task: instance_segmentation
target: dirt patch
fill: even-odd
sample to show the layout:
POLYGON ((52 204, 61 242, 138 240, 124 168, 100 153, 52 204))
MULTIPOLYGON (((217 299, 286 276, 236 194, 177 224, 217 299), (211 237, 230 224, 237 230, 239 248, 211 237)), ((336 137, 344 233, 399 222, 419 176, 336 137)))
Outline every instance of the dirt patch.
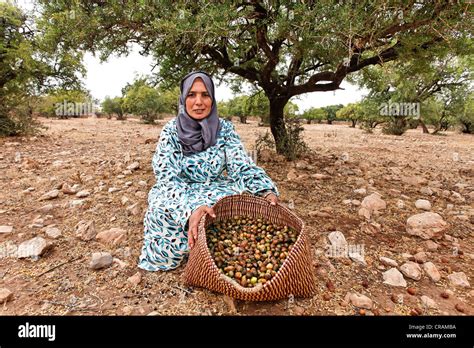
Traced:
MULTIPOLYGON (((473 314, 473 289, 451 286, 447 276, 455 272, 464 272, 472 285, 474 281, 473 264, 474 183, 472 174, 474 166, 474 137, 450 132, 445 136, 424 135, 420 130, 412 130, 400 137, 366 133, 343 125, 305 125, 305 138, 314 152, 300 164, 283 161, 259 163, 276 182, 282 194, 282 203, 292 207, 305 222, 311 236, 315 272, 318 276, 318 293, 311 299, 290 299, 269 303, 235 302, 236 314, 269 315, 360 315, 360 310, 345 300, 347 292, 359 292, 371 298, 375 305, 364 314, 387 315, 398 314, 473 314), (390 268, 380 263, 380 256, 390 257, 400 265, 421 250, 440 272, 441 280, 435 284, 424 272, 419 282, 405 277, 408 287, 417 288, 414 296, 405 289, 384 285, 382 273, 390 268), (424 240, 407 234, 405 228, 408 217, 422 212, 414 206, 417 199, 430 200, 432 211, 441 215, 448 225, 446 236, 437 242, 438 250, 429 250, 424 240), (363 247, 365 266, 348 258, 328 255, 327 234, 341 230, 350 246, 363 247), (376 191, 386 203, 386 207, 368 220, 358 214, 363 198, 376 191), (439 308, 427 308, 420 302, 423 294, 434 300, 439 308), (286 174, 293 169, 299 177, 288 181, 286 174), (464 313, 454 308, 457 303, 464 304, 464 313), (396 304, 393 300, 393 294, 404 296, 396 304), (447 290, 453 291, 446 299, 440 295, 447 290)), ((164 120, 157 126, 144 125, 132 119, 121 121, 90 118, 63 120, 40 120, 49 128, 41 137, 0 139, 0 226, 13 226, 12 233, 0 233, 0 288, 8 288, 14 295, 12 300, 0 306, 0 315, 55 314, 84 315, 144 315, 150 313, 164 315, 229 315, 234 311, 221 294, 185 287, 181 278, 183 267, 171 272, 141 272, 136 266, 143 239, 143 216, 148 192, 154 183, 151 161, 164 120), (126 241, 114 246, 105 246, 95 240, 84 241, 75 237, 78 221, 93 221, 96 233, 113 228, 126 230, 126 241), (37 259, 16 259, 15 249, 20 243, 40 235, 55 247, 37 259), (95 271, 89 268, 91 253, 100 251, 109 252, 115 259, 111 267, 95 271), (65 185, 89 193, 81 198, 63 192, 65 185), (41 196, 55 189, 60 190, 57 198, 40 201, 41 196), (58 228, 62 235, 55 239, 48 237, 47 228, 58 228), (143 277, 136 287, 127 279, 139 272, 143 277)), ((236 128, 247 148, 252 149, 257 136, 269 130, 251 120, 248 124, 236 123, 236 128)))

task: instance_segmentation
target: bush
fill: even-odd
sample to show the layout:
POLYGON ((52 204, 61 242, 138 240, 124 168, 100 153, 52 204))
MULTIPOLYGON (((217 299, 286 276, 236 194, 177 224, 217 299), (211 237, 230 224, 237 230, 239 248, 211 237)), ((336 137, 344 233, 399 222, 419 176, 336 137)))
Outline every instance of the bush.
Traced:
POLYGON ((384 134, 393 135, 403 135, 406 131, 408 128, 407 122, 405 118, 403 117, 392 117, 388 122, 383 125, 382 131, 384 134))

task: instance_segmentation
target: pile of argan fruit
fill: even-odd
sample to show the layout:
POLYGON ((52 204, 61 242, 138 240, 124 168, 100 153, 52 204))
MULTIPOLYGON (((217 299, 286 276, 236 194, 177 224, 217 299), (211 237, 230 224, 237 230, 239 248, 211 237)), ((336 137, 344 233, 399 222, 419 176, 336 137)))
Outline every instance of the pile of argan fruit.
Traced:
POLYGON ((206 228, 207 244, 216 265, 220 271, 237 282, 244 287, 253 287, 260 283, 264 284, 272 279, 281 267, 297 239, 298 235, 297 231, 287 226, 276 225, 263 218, 254 218, 247 216, 236 216, 222 220, 217 220, 206 228))

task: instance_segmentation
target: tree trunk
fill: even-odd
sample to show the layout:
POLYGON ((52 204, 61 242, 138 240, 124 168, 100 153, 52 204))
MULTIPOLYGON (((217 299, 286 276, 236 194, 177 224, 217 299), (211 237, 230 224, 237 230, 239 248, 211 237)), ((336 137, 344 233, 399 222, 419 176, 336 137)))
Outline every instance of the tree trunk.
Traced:
POLYGON ((277 153, 279 154, 283 154, 285 153, 284 149, 286 148, 287 137, 287 133, 285 125, 284 116, 284 108, 288 101, 288 99, 280 97, 273 98, 269 98, 270 108, 270 125, 271 131, 275 141, 277 153))
POLYGON ((247 122, 247 116, 239 116, 240 122, 244 124, 248 123, 247 122))
POLYGON ((357 120, 352 119, 351 122, 351 126, 349 127, 354 128, 356 127, 357 120))
POLYGON ((311 119, 306 119, 307 123, 307 124, 311 124, 311 119))
POLYGON ((422 120, 420 118, 419 123, 422 127, 424 135, 425 134, 430 134, 429 130, 428 129, 422 120))

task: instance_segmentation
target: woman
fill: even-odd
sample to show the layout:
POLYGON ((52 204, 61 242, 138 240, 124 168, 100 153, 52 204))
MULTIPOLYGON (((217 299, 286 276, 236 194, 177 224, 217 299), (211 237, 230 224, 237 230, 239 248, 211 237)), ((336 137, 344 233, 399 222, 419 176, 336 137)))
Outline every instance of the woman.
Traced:
POLYGON ((197 239, 198 224, 202 216, 206 214, 216 216, 211 208, 221 197, 246 192, 264 197, 274 206, 278 201, 278 189, 262 168, 257 167, 247 154, 242 143, 231 122, 218 118, 214 84, 210 76, 203 72, 191 72, 181 82, 178 116, 164 125, 152 162, 153 169, 156 177, 156 183, 151 190, 148 197, 148 209, 144 219, 144 243, 138 266, 148 271, 169 270, 178 267, 197 239))

